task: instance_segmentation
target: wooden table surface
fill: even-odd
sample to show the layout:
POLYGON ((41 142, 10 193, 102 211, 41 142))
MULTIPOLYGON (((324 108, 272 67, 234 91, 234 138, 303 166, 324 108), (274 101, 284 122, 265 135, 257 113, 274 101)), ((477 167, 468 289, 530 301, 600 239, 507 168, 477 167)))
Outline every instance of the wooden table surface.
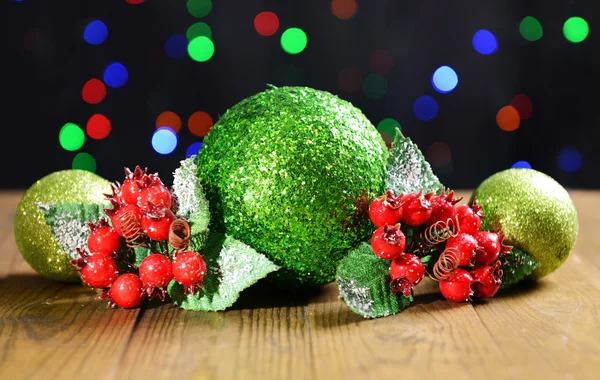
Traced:
MULTIPOLYGON (((565 264, 554 273, 535 283, 518 290, 506 291, 484 302, 455 304, 442 299, 433 282, 425 282, 418 288, 415 305, 396 315, 367 321, 354 314, 340 301, 334 284, 325 285, 320 292, 311 294, 278 294, 261 289, 250 289, 231 310, 224 312, 186 312, 169 303, 131 310, 108 309, 106 301, 96 299, 97 293, 78 285, 67 285, 47 280, 38 275, 24 262, 15 245, 13 231, 14 213, 22 191, 0 191, 0 379, 134 379, 394 379, 429 378, 588 379, 600 377, 600 191, 570 191, 579 213, 580 231, 576 248, 565 264)), ((468 196, 470 192, 464 191, 459 195, 468 196)))

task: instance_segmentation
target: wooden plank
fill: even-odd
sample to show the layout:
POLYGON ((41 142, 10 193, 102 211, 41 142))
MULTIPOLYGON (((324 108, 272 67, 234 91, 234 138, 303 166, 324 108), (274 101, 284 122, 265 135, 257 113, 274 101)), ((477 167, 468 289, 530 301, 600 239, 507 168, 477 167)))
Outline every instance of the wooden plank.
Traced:
POLYGON ((232 309, 225 312, 204 312, 184 311, 172 305, 165 305, 146 310, 136 328, 124 355, 119 370, 115 374, 118 379, 145 378, 169 378, 278 379, 311 379, 315 376, 313 367, 314 361, 310 349, 310 339, 305 306, 308 301, 305 295, 277 295, 261 289, 249 289, 232 309))

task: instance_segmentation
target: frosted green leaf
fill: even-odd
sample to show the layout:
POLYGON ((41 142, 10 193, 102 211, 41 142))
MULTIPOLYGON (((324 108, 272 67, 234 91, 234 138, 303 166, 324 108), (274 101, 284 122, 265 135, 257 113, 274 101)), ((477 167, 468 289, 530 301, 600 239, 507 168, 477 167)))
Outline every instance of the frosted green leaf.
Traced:
POLYGON ((502 265, 501 266, 503 272, 502 279, 502 288, 506 288, 518 283, 520 281, 524 279, 532 273, 540 264, 539 262, 535 261, 523 250, 513 247, 510 253, 501 256, 500 260, 502 265))
POLYGON ((224 310, 234 304, 241 292, 269 274, 280 268, 249 246, 227 235, 218 233, 209 233, 206 247, 201 253, 206 262, 207 268, 207 273, 203 283, 203 288, 196 295, 184 294, 182 286, 173 280, 168 287, 169 295, 174 303, 187 310, 204 311, 215 311, 224 310))
POLYGON ((370 245, 364 242, 356 248, 352 250, 339 264, 336 275, 336 282, 339 292, 339 296, 348 306, 354 312, 365 318, 376 318, 395 314, 405 309, 413 300, 412 295, 408 298, 399 293, 394 295, 390 282, 389 271, 390 261, 380 259, 374 254, 370 245))
POLYGON ((386 190, 391 190, 395 195, 423 191, 424 193, 431 192, 437 193, 441 192, 443 186, 437 177, 433 172, 430 165, 426 160, 416 144, 402 134, 399 128, 396 128, 396 135, 394 139, 388 160, 386 176, 385 182, 386 186, 386 190))

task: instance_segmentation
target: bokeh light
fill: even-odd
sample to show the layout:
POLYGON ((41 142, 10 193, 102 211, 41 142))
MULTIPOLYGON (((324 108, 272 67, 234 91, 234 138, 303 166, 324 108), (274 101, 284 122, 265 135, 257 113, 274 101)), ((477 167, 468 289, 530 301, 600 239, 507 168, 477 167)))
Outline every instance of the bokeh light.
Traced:
POLYGON ((156 128, 166 127, 170 128, 177 133, 179 133, 181 128, 182 122, 180 117, 175 112, 169 111, 164 111, 157 116, 155 123, 156 128))
POLYGON ((444 167, 450 164, 452 156, 451 154, 451 150, 448 144, 444 142, 433 142, 428 148, 426 152, 426 160, 434 167, 444 167))
POLYGON ((396 128, 401 129, 401 127, 400 123, 396 120, 392 118, 386 118, 382 120, 377 124, 377 130, 381 132, 384 132, 393 137, 396 135, 396 128))
POLYGON ((511 102, 511 106, 513 106, 517 111, 521 120, 529 119, 532 115, 532 102, 525 94, 520 94, 515 96, 511 102))
POLYGON ((194 142, 187 148, 186 153, 186 158, 188 158, 194 155, 197 155, 203 144, 203 142, 194 142))
POLYGON ((589 31, 589 26, 587 22, 583 18, 579 17, 571 17, 564 23, 563 28, 563 33, 565 38, 570 42, 574 43, 578 43, 584 41, 588 35, 589 31))
POLYGON ((77 125, 73 123, 66 123, 61 129, 59 133, 59 142, 62 148, 68 151, 75 151, 79 149, 83 146, 85 140, 85 136, 83 130, 77 125))
POLYGON ((472 44, 475 50, 479 53, 483 55, 489 55, 495 53, 498 49, 498 42, 494 34, 489 31, 484 29, 479 29, 473 36, 472 40, 472 44))
POLYGON ((376 73, 384 75, 389 74, 392 70, 394 66, 394 59, 392 55, 386 50, 381 49, 373 52, 369 60, 369 64, 372 70, 376 73))
POLYGON ((98 45, 105 41, 107 37, 108 33, 108 29, 104 22, 100 20, 94 20, 88 24, 84 30, 83 36, 85 41, 90 44, 94 45, 98 45))
POLYGON ((393 141, 393 139, 391 135, 386 132, 382 131, 380 131, 380 134, 385 144, 388 149, 391 149, 393 141))
POLYGON ((433 97, 425 95, 416 99, 413 105, 413 111, 415 115, 419 120, 426 121, 432 120, 437 115, 439 108, 437 103, 433 97))
POLYGON ((213 125, 213 120, 211 116, 207 112, 201 111, 195 111, 188 119, 188 128, 193 135, 198 136, 205 136, 209 132, 213 125))
POLYGON ((331 5, 330 3, 331 10, 335 17, 342 20, 348 20, 352 18, 357 12, 358 7, 356 0, 331 0, 331 5))
POLYGON ((254 28, 260 35, 265 36, 271 36, 276 33, 279 27, 279 19, 277 15, 273 12, 265 11, 260 13, 255 17, 254 22, 254 28))
POLYGON ((72 162, 72 169, 77 170, 84 170, 92 172, 96 172, 96 161, 94 157, 88 153, 80 152, 74 158, 72 162))
POLYGON ((521 36, 526 40, 531 42, 536 41, 542 38, 543 34, 543 29, 541 23, 535 18, 531 16, 526 16, 528 17, 523 18, 520 24, 519 29, 521 36))
POLYGON ((186 36, 189 42, 195 38, 200 36, 204 36, 212 40, 212 31, 209 25, 203 22, 197 22, 188 27, 186 32, 186 36))
POLYGON ((302 29, 293 27, 294 28, 289 28, 282 34, 281 39, 281 45, 284 51, 289 54, 297 54, 302 52, 306 48, 307 44, 307 35, 302 29))
POLYGON ((145 2, 147 0, 124 0, 128 3, 134 5, 140 4, 145 2))
POLYGON ((437 114, 439 109, 437 103, 434 98, 428 95, 424 95, 417 98, 413 104, 413 111, 418 120, 428 121, 433 119, 437 114))
POLYGON ((82 98, 86 103, 93 104, 97 104, 103 101, 106 95, 106 88, 103 82, 97 79, 93 78, 85 83, 82 89, 82 98))
POLYGON ((171 129, 167 127, 161 127, 155 131, 152 137, 151 143, 154 150, 158 153, 164 155, 170 154, 176 149, 177 145, 177 136, 175 132, 171 129))
POLYGON ((206 17, 211 12, 212 8, 212 0, 187 0, 187 9, 190 14, 195 17, 198 18, 206 17))
POLYGON ((510 106, 505 106, 500 109, 497 113, 496 118, 496 122, 499 127, 503 130, 508 132, 513 131, 519 128, 520 122, 520 117, 518 112, 513 106, 509 105, 510 106))
POLYGON ((188 53, 191 58, 196 61, 200 62, 204 62, 209 60, 213 56, 214 52, 214 45, 212 41, 208 37, 204 36, 199 36, 190 41, 188 47, 188 53))
POLYGON ((114 88, 118 88, 123 86, 127 83, 128 79, 128 72, 124 65, 118 62, 111 63, 105 68, 103 76, 104 83, 110 87, 114 88))
POLYGON ((168 56, 174 59, 180 59, 185 57, 187 53, 188 39, 184 36, 180 34, 175 34, 168 38, 164 45, 164 48, 168 56))
POLYGON ((557 158, 558 164, 560 169, 566 172, 571 173, 577 172, 581 167, 583 163, 583 158, 580 152, 576 148, 572 147, 567 147, 561 150, 557 158))
POLYGON ((517 161, 510 167, 513 168, 530 169, 532 169, 532 166, 526 161, 517 161))
POLYGON ((359 69, 353 67, 342 69, 338 75, 338 84, 340 88, 348 92, 355 92, 360 90, 362 81, 362 74, 359 69))
POLYGON ((100 140, 106 138, 110 134, 111 130, 111 123, 109 119, 105 116, 101 114, 93 114, 88 120, 86 127, 86 131, 89 137, 93 139, 100 140))
POLYGON ((432 77, 432 84, 435 90, 440 93, 448 93, 455 89, 458 83, 458 77, 455 71, 451 67, 447 66, 441 66, 437 69, 436 69, 432 77))
POLYGON ((372 99, 379 99, 383 97, 387 92, 387 81, 385 77, 379 74, 371 73, 364 78, 362 82, 362 90, 367 98, 372 99))

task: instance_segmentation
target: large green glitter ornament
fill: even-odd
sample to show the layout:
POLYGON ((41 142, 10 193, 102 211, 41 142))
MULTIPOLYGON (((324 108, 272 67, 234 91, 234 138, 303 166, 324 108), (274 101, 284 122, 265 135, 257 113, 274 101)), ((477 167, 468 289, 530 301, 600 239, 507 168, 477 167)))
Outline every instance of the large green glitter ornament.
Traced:
POLYGON ((208 198, 212 214, 211 229, 229 234, 264 254, 282 268, 276 274, 278 283, 283 286, 317 285, 333 281, 337 263, 353 248, 372 234, 372 226, 368 218, 368 201, 383 193, 385 169, 388 151, 378 131, 357 107, 329 93, 305 87, 274 87, 243 100, 227 111, 207 135, 197 158, 198 176, 208 198))
POLYGON ((501 230, 505 235, 505 242, 526 251, 533 259, 541 264, 532 274, 532 278, 540 278, 551 273, 564 263, 576 243, 578 232, 578 219, 575 207, 566 189, 550 176, 532 169, 509 169, 497 173, 484 180, 473 193, 472 198, 475 197, 483 208, 485 215, 482 228, 486 230, 501 230))
POLYGON ((34 183, 23 195, 17 207, 14 222, 14 231, 17 247, 28 264, 38 273, 50 279, 66 282, 81 282, 79 275, 70 262, 76 255, 75 247, 85 243, 89 228, 85 222, 87 220, 93 221, 93 217, 102 212, 102 208, 107 206, 103 194, 111 192, 110 182, 91 172, 82 170, 64 170, 49 174, 34 183))

